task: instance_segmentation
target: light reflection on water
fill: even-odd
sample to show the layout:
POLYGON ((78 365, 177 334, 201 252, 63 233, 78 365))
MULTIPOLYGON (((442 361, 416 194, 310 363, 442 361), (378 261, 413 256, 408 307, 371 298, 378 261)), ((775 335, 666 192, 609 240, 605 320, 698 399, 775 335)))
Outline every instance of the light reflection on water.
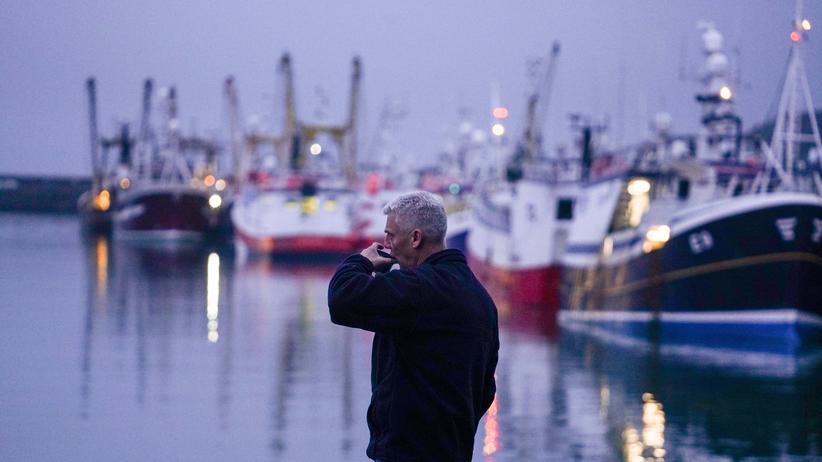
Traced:
MULTIPOLYGON (((0 223, 0 291, 4 302, 0 312, 0 364, 7 378, 0 382, 0 460, 363 460, 367 436, 365 413, 369 398, 370 334, 329 324, 325 291, 333 267, 285 264, 259 259, 240 263, 225 249, 134 249, 103 239, 81 239, 74 219, 5 215, 0 223)), ((735 460, 757 456, 762 460, 808 460, 820 455, 822 436, 819 363, 812 363, 787 377, 740 371, 681 360, 673 361, 652 351, 631 349, 560 331, 537 311, 497 301, 504 315, 496 400, 477 431, 474 459, 484 462, 586 460, 735 460)))

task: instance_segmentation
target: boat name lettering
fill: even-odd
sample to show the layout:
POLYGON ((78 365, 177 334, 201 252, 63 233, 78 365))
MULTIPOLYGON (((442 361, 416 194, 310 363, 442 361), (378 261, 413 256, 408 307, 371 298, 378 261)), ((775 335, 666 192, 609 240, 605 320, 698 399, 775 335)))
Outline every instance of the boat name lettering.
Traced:
POLYGON ((775 225, 780 233, 783 241, 793 241, 795 238, 795 228, 797 224, 797 217, 788 217, 786 218, 780 218, 775 221, 775 225))
POLYGON ((691 249, 694 254, 699 254, 712 248, 714 243, 713 238, 710 232, 706 230, 703 230, 689 235, 688 240, 691 249))

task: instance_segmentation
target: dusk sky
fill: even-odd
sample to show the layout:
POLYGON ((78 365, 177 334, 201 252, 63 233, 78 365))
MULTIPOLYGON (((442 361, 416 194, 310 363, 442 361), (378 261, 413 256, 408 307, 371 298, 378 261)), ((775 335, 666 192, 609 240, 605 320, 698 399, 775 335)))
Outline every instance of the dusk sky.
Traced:
MULTIPOLYGON (((631 143, 643 137, 648 121, 658 110, 672 113, 675 132, 695 131, 699 112, 692 95, 701 87, 690 75, 701 66, 699 19, 712 20, 724 34, 730 56, 741 75, 736 90, 738 109, 747 127, 773 116, 789 49, 788 37, 794 13, 793 0, 686 1, 637 0, 517 1, 512 2, 353 0, 344 2, 286 1, 207 2, 170 0, 57 2, 6 0, 0 10, 0 173, 86 175, 90 169, 85 79, 93 74, 98 80, 100 130, 112 134, 116 121, 137 121, 142 80, 152 76, 158 86, 176 84, 180 97, 181 119, 186 130, 207 131, 225 129, 221 84, 228 74, 236 76, 245 119, 255 113, 265 122, 273 111, 277 59, 285 50, 292 54, 300 118, 312 121, 319 102, 317 87, 329 95, 328 122, 342 119, 347 104, 351 57, 361 55, 364 75, 362 155, 369 151, 381 106, 390 99, 408 110, 396 135, 412 157, 430 163, 458 125, 458 108, 471 109, 476 124, 488 127, 492 82, 498 85, 501 101, 511 109, 511 131, 521 131, 525 95, 529 88, 525 62, 547 54, 554 39, 562 45, 544 133, 551 145, 571 140, 567 114, 575 112, 608 119, 611 139, 631 143)), ((815 25, 804 48, 805 63, 817 108, 822 101, 822 1, 805 0, 805 15, 815 25)))

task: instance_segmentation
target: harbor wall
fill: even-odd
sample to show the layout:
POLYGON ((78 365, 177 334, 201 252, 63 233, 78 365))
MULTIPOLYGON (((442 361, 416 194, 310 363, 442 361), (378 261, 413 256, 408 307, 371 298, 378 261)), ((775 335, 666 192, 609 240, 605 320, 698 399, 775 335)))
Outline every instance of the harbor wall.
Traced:
POLYGON ((13 212, 26 212, 70 214, 77 213, 77 200, 82 193, 90 189, 91 184, 90 177, 6 175, 0 174, 0 211, 13 212))

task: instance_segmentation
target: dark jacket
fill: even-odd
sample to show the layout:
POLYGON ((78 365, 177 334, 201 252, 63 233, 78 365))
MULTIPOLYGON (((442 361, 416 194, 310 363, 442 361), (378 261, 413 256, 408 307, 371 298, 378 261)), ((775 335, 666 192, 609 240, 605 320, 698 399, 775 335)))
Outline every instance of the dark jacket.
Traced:
POLYGON ((351 255, 337 269, 329 285, 329 303, 331 319, 334 323, 375 332, 372 353, 372 397, 367 416, 370 438, 367 454, 370 458, 388 461, 471 461, 475 433, 480 419, 492 403, 496 389, 494 377, 499 347, 497 310, 491 298, 468 267, 464 255, 457 250, 449 249, 433 254, 414 270, 396 270, 372 276, 373 264, 361 255, 351 255))

